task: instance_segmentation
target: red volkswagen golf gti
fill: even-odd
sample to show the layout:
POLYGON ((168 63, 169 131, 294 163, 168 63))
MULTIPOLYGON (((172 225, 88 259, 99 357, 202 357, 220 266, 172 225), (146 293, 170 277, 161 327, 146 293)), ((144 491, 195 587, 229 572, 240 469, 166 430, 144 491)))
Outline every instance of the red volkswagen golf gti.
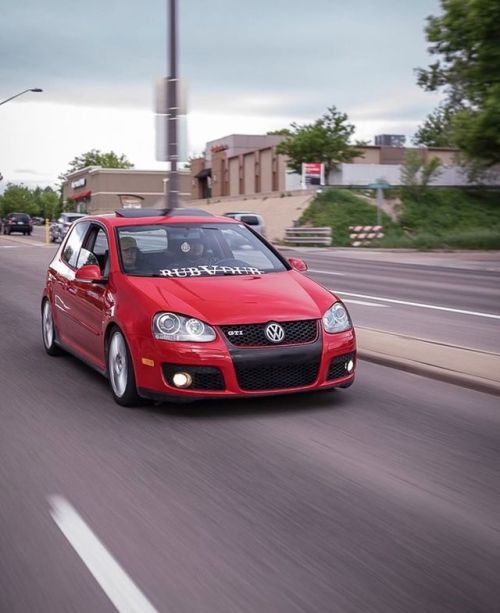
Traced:
POLYGON ((261 236, 241 222, 194 209, 122 209, 111 215, 87 216, 75 222, 49 266, 41 304, 43 345, 50 356, 67 350, 109 378, 112 395, 120 405, 135 405, 140 397, 162 401, 280 394, 350 386, 354 379, 356 356, 355 333, 346 307, 335 295, 303 274, 307 267, 300 259, 286 259, 261 236))

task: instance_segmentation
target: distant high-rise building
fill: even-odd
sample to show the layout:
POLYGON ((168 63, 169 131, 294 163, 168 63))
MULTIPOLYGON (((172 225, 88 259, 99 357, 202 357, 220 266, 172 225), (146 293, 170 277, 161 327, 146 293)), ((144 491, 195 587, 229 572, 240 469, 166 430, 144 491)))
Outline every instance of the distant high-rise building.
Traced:
POLYGON ((386 134, 380 135, 375 135, 375 145, 377 146, 400 147, 404 147, 405 142, 406 138, 404 135, 386 134))

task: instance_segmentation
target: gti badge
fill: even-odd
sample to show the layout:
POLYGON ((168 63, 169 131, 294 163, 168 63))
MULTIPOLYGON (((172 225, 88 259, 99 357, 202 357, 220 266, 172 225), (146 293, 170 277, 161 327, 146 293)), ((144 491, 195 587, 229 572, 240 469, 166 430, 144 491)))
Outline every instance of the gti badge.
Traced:
POLYGON ((269 341, 274 343, 278 343, 282 342, 285 336, 285 332, 283 328, 280 324, 272 322, 268 324, 265 329, 265 334, 269 341))

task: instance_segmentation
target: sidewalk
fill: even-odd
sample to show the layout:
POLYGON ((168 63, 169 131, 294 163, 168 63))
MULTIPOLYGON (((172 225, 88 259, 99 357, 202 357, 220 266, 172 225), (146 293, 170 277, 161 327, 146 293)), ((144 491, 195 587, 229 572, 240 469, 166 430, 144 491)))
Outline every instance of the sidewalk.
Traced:
POLYGON ((454 384, 491 394, 500 395, 500 355, 462 347, 447 345, 430 340, 418 338, 356 326, 358 345, 358 358, 454 384))

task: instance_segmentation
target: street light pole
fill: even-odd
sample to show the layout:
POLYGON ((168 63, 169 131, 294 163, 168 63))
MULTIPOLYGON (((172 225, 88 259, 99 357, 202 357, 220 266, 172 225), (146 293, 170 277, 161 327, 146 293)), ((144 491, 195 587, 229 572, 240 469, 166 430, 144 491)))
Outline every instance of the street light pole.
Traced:
POLYGON ((177 0, 168 0, 169 4, 169 63, 170 69, 167 84, 168 123, 167 134, 167 147, 168 159, 170 163, 170 170, 167 195, 167 208, 177 208, 179 199, 178 176, 177 168, 178 158, 177 118, 178 116, 178 100, 177 85, 178 81, 177 72, 177 0))
POLYGON ((43 91, 41 88, 29 88, 14 95, 0 102, 0 105, 5 104, 5 103, 14 99, 28 92, 32 92, 39 93, 43 91))

